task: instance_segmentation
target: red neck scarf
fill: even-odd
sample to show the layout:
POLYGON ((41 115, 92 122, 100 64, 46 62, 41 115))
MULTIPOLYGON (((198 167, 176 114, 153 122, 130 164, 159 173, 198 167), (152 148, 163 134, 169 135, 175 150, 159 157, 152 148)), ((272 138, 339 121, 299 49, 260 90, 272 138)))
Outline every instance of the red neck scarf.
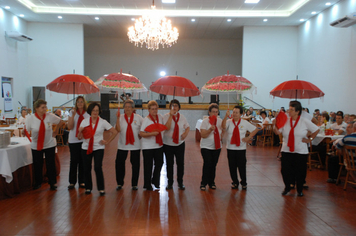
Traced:
POLYGON ((78 135, 79 129, 81 123, 84 119, 84 116, 83 116, 85 112, 83 108, 82 114, 81 115, 78 109, 76 112, 77 113, 79 117, 78 118, 76 129, 76 133, 75 137, 79 136, 78 135))
POLYGON ((40 121, 41 121, 39 131, 37 143, 37 150, 40 151, 43 149, 44 142, 45 136, 45 128, 44 119, 46 118, 46 114, 44 114, 42 120, 36 112, 35 115, 40 121))
POLYGON ((179 112, 177 115, 178 116, 174 116, 173 114, 172 118, 175 123, 175 125, 173 135, 173 142, 177 144, 179 143, 179 128, 178 124, 180 116, 179 112))
POLYGON ((293 127, 292 121, 292 117, 290 117, 290 123, 291 129, 289 133, 288 142, 287 146, 288 146, 291 152, 294 152, 295 150, 295 144, 294 129, 298 123, 298 122, 300 118, 300 116, 298 116, 297 121, 296 119, 295 123, 293 127))
POLYGON ((239 127, 238 127, 241 121, 241 117, 236 125, 234 119, 232 119, 232 121, 235 127, 233 131, 233 132, 230 144, 235 144, 236 146, 240 146, 240 136, 239 127))
POLYGON ((132 113, 130 117, 130 121, 128 121, 128 117, 125 113, 124 116, 124 117, 127 123, 126 137, 126 141, 125 145, 132 144, 130 145, 134 145, 135 140, 134 138, 133 129, 132 131, 132 127, 131 123, 132 125, 134 118, 134 113, 132 113))
MULTIPOLYGON (((163 142, 162 137, 160 131, 158 135, 156 135, 156 143, 160 145, 161 147, 163 144, 163 142)), ((156 122, 153 117, 152 117, 150 113, 149 116, 153 122, 153 123, 157 124, 159 123, 159 119, 158 115, 156 116, 157 118, 156 122)))
POLYGON ((96 121, 94 129, 93 130, 92 123, 92 117, 90 117, 90 123, 89 125, 91 130, 92 136, 89 141, 88 150, 87 149, 87 154, 91 154, 93 151, 94 141, 94 137, 98 124, 100 118, 98 117, 96 121))
POLYGON ((216 150, 221 148, 220 142, 220 138, 218 129, 216 123, 217 125, 217 118, 209 117, 209 122, 211 125, 215 125, 214 136, 215 148, 216 150))

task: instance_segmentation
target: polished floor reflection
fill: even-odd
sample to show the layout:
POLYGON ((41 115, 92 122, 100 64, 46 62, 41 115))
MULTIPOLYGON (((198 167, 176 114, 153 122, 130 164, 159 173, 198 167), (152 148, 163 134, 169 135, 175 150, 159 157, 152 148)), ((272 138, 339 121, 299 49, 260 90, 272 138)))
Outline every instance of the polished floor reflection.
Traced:
POLYGON ((162 171, 160 191, 146 191, 142 189, 143 182, 142 165, 138 191, 132 191, 130 184, 131 172, 129 158, 127 162, 127 171, 123 190, 116 191, 115 171, 114 166, 117 146, 114 142, 106 148, 103 167, 105 178, 106 196, 100 197, 95 185, 91 195, 85 195, 83 189, 68 190, 69 152, 68 147, 59 147, 58 151, 61 159, 61 175, 58 180, 58 191, 50 191, 46 183, 41 189, 22 193, 13 198, 0 201, 0 235, 299 235, 354 235, 356 231, 356 190, 350 186, 345 192, 342 187, 326 183, 327 171, 315 169, 308 171, 307 182, 311 189, 304 191, 305 197, 297 197, 295 192, 291 192, 289 196, 282 197, 283 184, 280 172, 280 162, 276 159, 277 147, 249 147, 247 151, 248 160, 247 169, 248 190, 231 190, 229 173, 227 164, 226 149, 222 151, 217 169, 216 190, 200 191, 202 160, 198 144, 194 139, 194 134, 192 130, 187 138, 184 182, 186 191, 179 190, 175 181, 173 190, 166 191, 165 167, 162 171))

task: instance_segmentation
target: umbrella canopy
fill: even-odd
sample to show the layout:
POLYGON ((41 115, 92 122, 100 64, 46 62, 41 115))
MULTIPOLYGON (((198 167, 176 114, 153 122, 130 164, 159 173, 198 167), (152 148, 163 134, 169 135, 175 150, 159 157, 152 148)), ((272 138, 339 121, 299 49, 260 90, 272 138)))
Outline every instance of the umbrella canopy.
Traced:
POLYGON ((95 85, 93 81, 86 76, 75 74, 67 74, 59 77, 54 80, 45 87, 49 90, 60 93, 69 94, 89 94, 99 92, 99 88, 95 85))
POLYGON ((213 93, 211 94, 228 93, 235 93, 240 94, 244 92, 251 91, 255 88, 251 82, 245 78, 241 76, 238 76, 234 75, 227 73, 227 74, 215 77, 209 80, 202 88, 202 92, 213 93))
POLYGON ((184 97, 190 97, 197 96, 201 93, 200 92, 196 85, 188 79, 183 77, 177 76, 164 76, 153 82, 151 86, 150 85, 150 90, 157 93, 166 95, 170 95, 184 97))
POLYGON ((300 80, 289 80, 291 81, 286 81, 280 84, 271 91, 270 94, 275 97, 287 98, 292 99, 309 99, 313 98, 322 97, 325 95, 318 87, 311 83, 306 81, 300 80))

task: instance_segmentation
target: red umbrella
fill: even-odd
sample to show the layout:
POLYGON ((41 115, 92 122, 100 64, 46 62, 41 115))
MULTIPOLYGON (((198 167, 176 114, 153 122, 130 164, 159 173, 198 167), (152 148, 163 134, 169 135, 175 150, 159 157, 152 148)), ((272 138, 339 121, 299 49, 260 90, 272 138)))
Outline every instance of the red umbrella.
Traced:
POLYGON ((130 74, 124 73, 123 74, 121 69, 119 73, 113 73, 106 75, 103 76, 96 81, 95 84, 101 88, 106 90, 122 92, 146 92, 147 88, 143 85, 139 79, 134 76, 130 74))
MULTIPOLYGON (((75 94, 89 94, 99 92, 99 88, 95 85, 93 81, 86 76, 75 74, 67 74, 59 77, 54 80, 45 87, 49 90, 60 93, 69 94, 73 94, 73 98, 74 98, 75 94)), ((73 99, 73 104, 75 102, 73 99)))
POLYGON ((200 93, 199 89, 197 88, 195 84, 188 79, 183 77, 175 76, 166 76, 160 78, 151 84, 153 85, 150 86, 150 90, 157 93, 167 95, 171 95, 176 96, 185 97, 189 97, 198 96, 200 93))
POLYGON ((296 98, 303 99, 308 99, 312 98, 323 97, 325 94, 318 87, 311 83, 306 81, 300 80, 289 80, 291 81, 286 81, 280 84, 271 91, 270 93, 273 97, 277 97, 293 99, 298 99, 296 98))

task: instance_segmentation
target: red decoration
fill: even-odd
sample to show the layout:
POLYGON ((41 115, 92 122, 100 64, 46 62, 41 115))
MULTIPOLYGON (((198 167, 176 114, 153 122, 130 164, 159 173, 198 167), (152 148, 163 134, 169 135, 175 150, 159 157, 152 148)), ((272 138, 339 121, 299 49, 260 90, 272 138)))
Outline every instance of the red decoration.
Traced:
POLYGON ((156 132, 161 132, 167 129, 167 127, 165 125, 157 123, 153 123, 155 124, 152 124, 146 127, 145 130, 147 132, 153 132, 158 131, 156 132))

